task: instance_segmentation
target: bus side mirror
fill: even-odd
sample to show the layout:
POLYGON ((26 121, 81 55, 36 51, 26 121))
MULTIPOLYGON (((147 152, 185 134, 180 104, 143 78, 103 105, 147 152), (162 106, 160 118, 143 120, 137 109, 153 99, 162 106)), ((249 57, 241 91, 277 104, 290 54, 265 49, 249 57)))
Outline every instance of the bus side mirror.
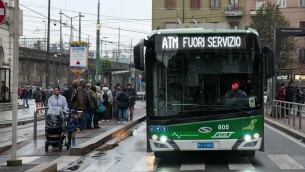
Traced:
POLYGON ((270 78, 274 76, 275 75, 274 58, 274 51, 270 48, 268 46, 264 46, 263 49, 263 56, 265 59, 265 76, 266 78, 270 78))
POLYGON ((133 52, 134 50, 134 65, 136 69, 143 71, 144 69, 144 39, 143 39, 134 47, 133 52))

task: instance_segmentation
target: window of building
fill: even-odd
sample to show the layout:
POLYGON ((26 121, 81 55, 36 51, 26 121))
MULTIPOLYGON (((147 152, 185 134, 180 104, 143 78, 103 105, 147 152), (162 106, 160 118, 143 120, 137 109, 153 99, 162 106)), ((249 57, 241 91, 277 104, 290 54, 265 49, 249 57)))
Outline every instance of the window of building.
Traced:
POLYGON ((299 49, 299 62, 303 62, 304 64, 305 60, 305 49, 299 49))
POLYGON ((220 7, 220 1, 218 0, 210 0, 210 8, 215 9, 219 9, 220 7))
POLYGON ((201 0, 191 0, 190 3, 190 8, 193 9, 200 9, 201 7, 201 0))
POLYGON ((300 7, 305 7, 305 0, 300 0, 300 7))
POLYGON ((165 9, 175 9, 176 7, 176 0, 165 0, 165 9))
POLYGON ((305 21, 300 21, 299 24, 299 28, 304 28, 305 30, 305 21))
POLYGON ((264 6, 265 2, 265 0, 257 0, 256 3, 256 10, 258 10, 262 7, 264 6))
POLYGON ((229 22, 229 25, 230 29, 238 29, 239 27, 239 23, 237 22, 229 22))
POLYGON ((286 7, 286 0, 278 0, 278 4, 280 8, 282 8, 286 7))
POLYGON ((233 9, 238 9, 239 5, 238 4, 238 0, 229 0, 229 2, 232 10, 233 9))

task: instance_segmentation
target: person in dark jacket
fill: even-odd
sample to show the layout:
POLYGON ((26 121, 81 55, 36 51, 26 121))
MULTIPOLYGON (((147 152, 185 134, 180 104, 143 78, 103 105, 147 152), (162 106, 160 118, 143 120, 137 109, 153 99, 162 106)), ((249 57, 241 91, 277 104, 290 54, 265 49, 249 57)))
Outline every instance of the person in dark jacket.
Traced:
MULTIPOLYGON (((304 104, 305 96, 303 91, 302 88, 298 87, 297 86, 296 93, 296 102, 302 104, 304 104)), ((298 106, 297 116, 300 116, 301 115, 301 111, 302 107, 303 106, 299 105, 298 106)))
MULTIPOLYGON (((285 101, 289 102, 293 102, 293 98, 295 93, 294 92, 294 88, 293 84, 294 84, 293 80, 290 80, 289 84, 288 82, 288 87, 286 88, 286 92, 285 101)), ((290 116, 290 111, 292 107, 292 104, 287 103, 286 106, 287 104, 286 108, 287 106, 286 111, 286 115, 289 116, 290 116)))
POLYGON ((118 113, 119 111, 118 116, 118 123, 126 123, 127 118, 126 117, 126 112, 128 108, 129 102, 129 98, 126 92, 122 91, 121 91, 116 98, 117 101, 118 113))
POLYGON ((21 97, 19 98, 23 99, 23 109, 29 108, 28 100, 29 98, 29 92, 26 86, 24 86, 24 88, 22 90, 21 97))
POLYGON ((130 117, 131 122, 133 119, 134 108, 135 102, 136 93, 134 89, 132 88, 131 83, 128 83, 127 86, 126 92, 129 98, 129 103, 130 117))
MULTIPOLYGON (((277 100, 284 101, 285 101, 286 93, 285 94, 285 89, 284 89, 286 85, 284 82, 278 87, 277 92, 277 100)), ((284 102, 281 102, 281 118, 285 117, 284 116, 284 102)))

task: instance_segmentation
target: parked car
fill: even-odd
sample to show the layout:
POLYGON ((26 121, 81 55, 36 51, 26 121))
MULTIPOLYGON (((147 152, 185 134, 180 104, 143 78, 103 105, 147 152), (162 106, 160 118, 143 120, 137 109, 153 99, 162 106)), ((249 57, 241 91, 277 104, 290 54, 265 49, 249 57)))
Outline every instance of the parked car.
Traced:
POLYGON ((146 93, 143 91, 138 91, 136 94, 136 100, 146 100, 146 93))

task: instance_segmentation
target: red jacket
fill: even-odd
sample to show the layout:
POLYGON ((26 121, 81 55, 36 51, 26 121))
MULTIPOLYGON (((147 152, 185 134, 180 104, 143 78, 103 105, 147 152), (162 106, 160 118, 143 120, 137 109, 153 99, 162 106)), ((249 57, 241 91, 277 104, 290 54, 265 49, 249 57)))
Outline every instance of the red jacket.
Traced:
POLYGON ((286 96, 284 88, 283 88, 280 86, 277 91, 278 96, 278 100, 285 101, 285 98, 286 96))

